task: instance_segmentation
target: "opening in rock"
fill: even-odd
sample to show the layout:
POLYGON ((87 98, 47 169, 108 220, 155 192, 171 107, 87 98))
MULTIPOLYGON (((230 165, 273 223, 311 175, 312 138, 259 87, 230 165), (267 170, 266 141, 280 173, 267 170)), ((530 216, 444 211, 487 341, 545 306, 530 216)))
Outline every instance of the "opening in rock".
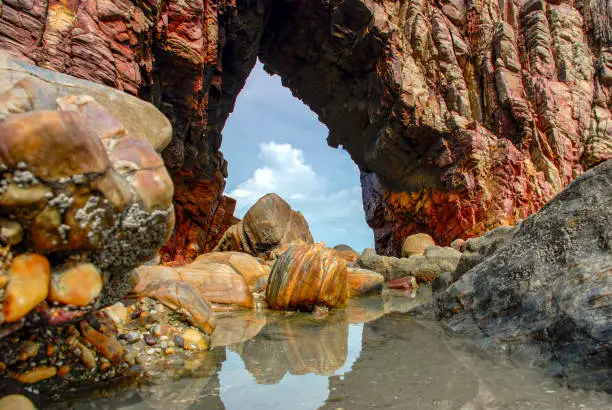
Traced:
POLYGON ((235 216, 242 218, 250 206, 263 195, 273 192, 285 199, 294 209, 302 212, 308 222, 315 241, 322 241, 331 246, 344 243, 359 251, 366 247, 374 247, 372 230, 366 224, 362 203, 358 169, 344 149, 331 149, 325 142, 328 131, 311 110, 282 86, 279 76, 270 76, 263 69, 262 63, 257 62, 237 100, 234 111, 230 116, 223 131, 222 151, 229 164, 226 194, 237 200, 235 216))

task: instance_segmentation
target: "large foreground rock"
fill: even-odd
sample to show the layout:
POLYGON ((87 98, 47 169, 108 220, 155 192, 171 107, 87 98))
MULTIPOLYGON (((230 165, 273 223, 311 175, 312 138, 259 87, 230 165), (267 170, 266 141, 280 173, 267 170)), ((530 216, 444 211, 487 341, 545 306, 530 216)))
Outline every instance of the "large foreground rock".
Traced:
POLYGON ((499 347, 507 346, 511 351, 519 351, 537 363, 550 363, 550 371, 568 379, 571 384, 587 388, 598 388, 612 391, 612 161, 608 161, 578 178, 539 212, 525 220, 509 242, 466 273, 438 297, 436 303, 440 316, 454 330, 471 334, 483 339, 487 345, 499 347))

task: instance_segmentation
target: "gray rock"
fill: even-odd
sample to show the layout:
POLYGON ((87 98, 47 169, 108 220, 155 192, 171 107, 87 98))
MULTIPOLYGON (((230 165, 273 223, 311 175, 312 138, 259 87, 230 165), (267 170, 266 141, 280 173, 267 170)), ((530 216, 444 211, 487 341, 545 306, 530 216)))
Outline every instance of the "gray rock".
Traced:
POLYGON ((433 245, 427 248, 423 255, 415 255, 408 258, 399 258, 377 255, 373 249, 369 248, 365 249, 361 255, 358 264, 360 267, 377 272, 383 275, 387 281, 409 276, 413 276, 422 282, 429 282, 433 280, 443 273, 454 271, 461 257, 461 253, 449 247, 441 247, 433 245))
POLYGON ((462 255, 458 265, 452 276, 454 282, 458 279, 466 272, 509 243, 518 230, 520 223, 514 226, 505 226, 494 229, 488 232, 482 236, 477 238, 471 238, 466 241, 464 245, 465 250, 462 255))
POLYGON ((581 175, 537 213, 523 221, 511 240, 465 274, 437 297, 435 303, 440 318, 446 321, 451 329, 476 336, 482 340, 483 345, 514 353, 530 361, 546 367, 555 375, 565 378, 569 385, 612 392, 612 159, 581 175))

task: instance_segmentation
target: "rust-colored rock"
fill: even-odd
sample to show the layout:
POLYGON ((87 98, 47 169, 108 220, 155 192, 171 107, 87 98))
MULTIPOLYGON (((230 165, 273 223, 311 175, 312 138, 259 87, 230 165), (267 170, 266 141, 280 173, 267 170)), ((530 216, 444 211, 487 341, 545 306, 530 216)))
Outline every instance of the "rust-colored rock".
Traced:
POLYGON ((246 213, 242 221, 228 229, 215 248, 218 251, 236 251, 248 253, 255 256, 267 256, 276 249, 292 243, 300 243, 313 244, 313 239, 306 221, 300 212, 292 210, 289 204, 276 194, 271 193, 260 198, 246 213))
POLYGON ((402 257, 409 257, 415 255, 422 255, 429 246, 435 245, 435 242, 431 236, 427 234, 423 233, 420 233, 408 236, 404 241, 402 247, 402 257))
POLYGON ((278 258, 271 272, 266 290, 266 299, 270 308, 280 310, 313 310, 315 306, 324 306, 332 308, 344 305, 349 291, 346 263, 336 255, 334 251, 319 244, 314 245, 293 245, 278 258))
POLYGON ((21 254, 13 259, 11 267, 8 273, 8 283, 6 287, 2 310, 5 322, 11 323, 19 320, 29 313, 35 306, 46 299, 49 289, 50 267, 48 260, 44 256, 37 254, 21 254))
POLYGON ((347 265, 354 264, 359 260, 360 254, 348 245, 337 245, 332 248, 340 258, 344 259, 347 265))
POLYGON ((32 384, 42 380, 48 379, 54 377, 57 373, 57 368, 53 366, 41 366, 26 372, 18 376, 17 380, 21 383, 26 384, 32 384))
POLYGON ((349 267, 347 269, 348 276, 349 296, 352 297, 381 292, 384 284, 384 276, 378 273, 364 269, 349 267))

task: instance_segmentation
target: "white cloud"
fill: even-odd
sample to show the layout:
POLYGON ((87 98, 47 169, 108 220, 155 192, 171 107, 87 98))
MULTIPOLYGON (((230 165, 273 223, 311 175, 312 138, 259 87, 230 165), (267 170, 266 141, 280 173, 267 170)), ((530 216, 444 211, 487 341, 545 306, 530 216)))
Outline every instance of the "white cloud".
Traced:
POLYGON ((291 204, 292 208, 301 211, 304 215, 316 240, 326 240, 331 245, 349 242, 355 234, 371 236, 371 232, 364 223, 356 224, 357 220, 363 221, 364 217, 361 198, 361 188, 357 186, 340 186, 330 193, 329 184, 325 177, 318 175, 310 164, 306 163, 303 151, 288 144, 280 144, 272 141, 260 144, 258 158, 262 161, 262 165, 254 171, 251 177, 240 183, 228 194, 237 200, 236 216, 242 217, 252 204, 263 195, 273 192, 278 194, 291 204))

